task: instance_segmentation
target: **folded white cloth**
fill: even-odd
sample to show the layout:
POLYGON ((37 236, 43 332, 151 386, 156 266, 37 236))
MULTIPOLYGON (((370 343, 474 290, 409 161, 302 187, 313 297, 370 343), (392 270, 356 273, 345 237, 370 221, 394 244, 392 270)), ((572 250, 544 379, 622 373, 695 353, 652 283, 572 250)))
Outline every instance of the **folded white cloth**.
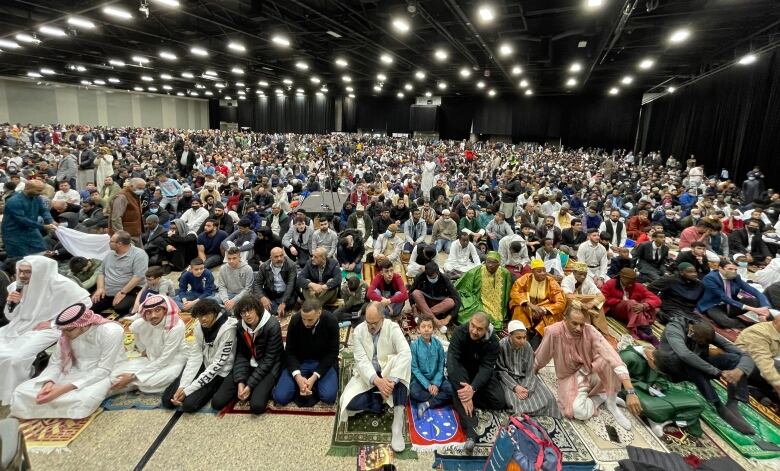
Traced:
POLYGON ((93 259, 103 260, 110 251, 109 241, 111 237, 107 234, 89 234, 61 226, 57 226, 56 233, 59 240, 68 252, 75 256, 80 256, 93 259))

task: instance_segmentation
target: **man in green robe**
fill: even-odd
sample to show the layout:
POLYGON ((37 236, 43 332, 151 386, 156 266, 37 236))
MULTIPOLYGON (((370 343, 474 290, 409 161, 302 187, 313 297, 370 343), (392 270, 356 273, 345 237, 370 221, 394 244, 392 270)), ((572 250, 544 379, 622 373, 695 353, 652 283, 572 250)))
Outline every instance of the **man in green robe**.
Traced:
POLYGON ((505 320, 507 316, 508 301, 513 281, 512 276, 508 270, 500 265, 501 257, 498 252, 492 251, 487 254, 485 263, 469 270, 454 284, 461 298, 461 305, 458 318, 460 324, 468 323, 474 312, 480 311, 484 312, 489 316, 491 324, 498 330, 503 330, 505 320))

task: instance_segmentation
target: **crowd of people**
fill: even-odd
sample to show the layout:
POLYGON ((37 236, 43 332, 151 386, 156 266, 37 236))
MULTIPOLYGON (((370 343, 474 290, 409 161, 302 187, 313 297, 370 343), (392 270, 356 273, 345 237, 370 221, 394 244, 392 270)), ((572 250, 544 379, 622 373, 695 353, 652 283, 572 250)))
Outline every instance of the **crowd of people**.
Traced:
POLYGON ((193 413, 208 404, 219 410, 238 400, 248 402, 252 413, 263 413, 271 400, 280 405, 339 404, 343 421, 359 412, 393 410, 393 449, 403 450, 404 405, 411 400, 418 414, 451 403, 465 428, 467 452, 476 444, 476 408, 589 420, 603 403, 621 427, 633 426, 621 407, 638 416, 644 412, 629 366, 642 361, 673 382, 691 381, 732 428, 749 435, 755 432, 736 407, 751 393, 776 402, 780 379, 780 262, 777 257, 780 193, 767 187, 757 166, 739 186, 725 170, 709 177, 693 156, 682 164, 674 156, 514 144, 360 136, 355 134, 275 135, 233 131, 6 125, 0 130, 3 245, 0 302, 4 305, 0 341, 0 399, 19 418, 87 417, 110 395, 133 389, 162 394, 162 405, 193 413), (344 390, 339 392, 340 325, 350 325, 354 372, 344 390), (344 205, 309 214, 301 208, 308 195, 341 192, 344 205), (607 318, 624 324, 638 346, 618 352, 607 318), (537 375, 552 360, 558 383, 557 399, 537 375), (723 405, 710 382, 718 377, 728 384, 728 400, 723 405), (135 340, 133 353, 124 349, 122 325, 114 320, 127 322, 135 340), (718 334, 716 328, 741 330, 734 344, 718 334), (184 311, 197 320, 190 336, 185 336, 184 311), (657 320, 667 325, 660 339, 652 329, 657 320), (291 315, 284 343, 279 321, 291 315), (710 355, 710 344, 724 352, 710 355))

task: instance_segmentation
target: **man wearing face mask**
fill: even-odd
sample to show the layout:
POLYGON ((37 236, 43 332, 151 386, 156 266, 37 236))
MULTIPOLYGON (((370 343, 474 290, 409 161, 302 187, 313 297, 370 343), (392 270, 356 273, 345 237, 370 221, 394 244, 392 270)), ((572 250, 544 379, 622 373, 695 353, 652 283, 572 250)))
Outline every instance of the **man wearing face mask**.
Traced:
POLYGON ((705 314, 722 328, 742 328, 753 323, 748 321, 743 321, 739 316, 751 311, 762 321, 766 320, 771 317, 769 310, 770 303, 764 294, 743 280, 737 273, 737 264, 728 260, 724 260, 720 262, 718 271, 712 271, 703 278, 704 293, 697 305, 698 311, 705 314), (750 294, 752 298, 739 298, 740 291, 750 294))
POLYGON ((760 220, 756 219, 748 219, 744 228, 732 232, 728 237, 729 245, 729 251, 732 253, 744 253, 748 258, 748 262, 757 265, 764 265, 772 261, 771 252, 762 237, 760 229, 760 220))
POLYGON ((146 182, 140 178, 131 178, 128 185, 118 192, 110 204, 111 213, 110 217, 109 234, 110 235, 123 230, 129 233, 133 240, 133 244, 140 247, 141 246, 140 239, 143 229, 141 205, 141 199, 145 192, 146 182))
POLYGON ((660 371, 668 375, 673 382, 689 381, 695 384, 701 395, 714 406, 720 416, 737 431, 746 435, 752 435, 756 432, 740 413, 737 402, 748 403, 748 377, 756 366, 749 356, 733 344, 715 333, 714 329, 709 322, 700 320, 694 321, 682 318, 676 318, 667 325, 661 337, 661 343, 655 354, 656 365, 660 371), (710 381, 719 378, 728 383, 728 400, 724 406, 710 381), (714 355, 709 354, 711 345, 720 349, 721 353, 714 355))
POLYGON ((143 215, 144 222, 149 216, 155 215, 158 219, 160 224, 167 227, 168 224, 171 219, 171 215, 165 208, 161 207, 159 203, 155 201, 151 201, 147 210, 143 215))

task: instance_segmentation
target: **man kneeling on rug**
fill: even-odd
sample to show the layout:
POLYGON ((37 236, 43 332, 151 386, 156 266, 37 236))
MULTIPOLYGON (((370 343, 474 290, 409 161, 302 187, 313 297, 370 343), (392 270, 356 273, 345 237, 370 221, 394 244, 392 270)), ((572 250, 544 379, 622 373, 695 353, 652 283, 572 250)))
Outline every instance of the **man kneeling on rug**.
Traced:
POLYGON ((342 393, 340 407, 341 417, 348 421, 346 411, 355 412, 366 411, 378 414, 382 412, 382 405, 386 403, 393 408, 393 418, 391 448, 400 453, 405 447, 403 432, 405 417, 405 410, 411 373, 411 353, 410 348, 399 325, 393 322, 385 322, 386 306, 378 302, 370 302, 365 311, 365 321, 356 327, 351 339, 351 344, 354 356, 353 375, 342 393))
POLYGON ((620 425, 627 430, 631 430, 631 422, 618 408, 617 393, 621 383, 626 390, 626 406, 635 415, 639 415, 642 409, 631 382, 627 368, 616 351, 596 328, 587 323, 587 318, 580 304, 577 300, 570 302, 564 314, 564 319, 547 327, 540 346, 536 351, 535 373, 553 360, 558 382, 558 404, 565 417, 581 420, 587 420, 594 416, 601 404, 606 403, 606 408, 620 425))
POLYGON ((132 389, 138 389, 145 393, 160 393, 177 378, 182 371, 186 362, 185 325, 179 316, 179 308, 170 297, 159 295, 150 295, 140 306, 141 318, 134 320, 129 329, 134 335, 135 348, 141 355, 130 360, 125 356, 116 366, 112 374, 112 391, 116 393, 132 389))
POLYGON ((100 405, 105 398, 111 386, 110 373, 124 352, 124 334, 121 326, 94 313, 81 302, 64 309, 55 319, 55 325, 61 332, 61 336, 47 367, 39 376, 23 383, 14 391, 10 412, 12 416, 23 419, 56 418, 83 419, 91 415, 100 405))

